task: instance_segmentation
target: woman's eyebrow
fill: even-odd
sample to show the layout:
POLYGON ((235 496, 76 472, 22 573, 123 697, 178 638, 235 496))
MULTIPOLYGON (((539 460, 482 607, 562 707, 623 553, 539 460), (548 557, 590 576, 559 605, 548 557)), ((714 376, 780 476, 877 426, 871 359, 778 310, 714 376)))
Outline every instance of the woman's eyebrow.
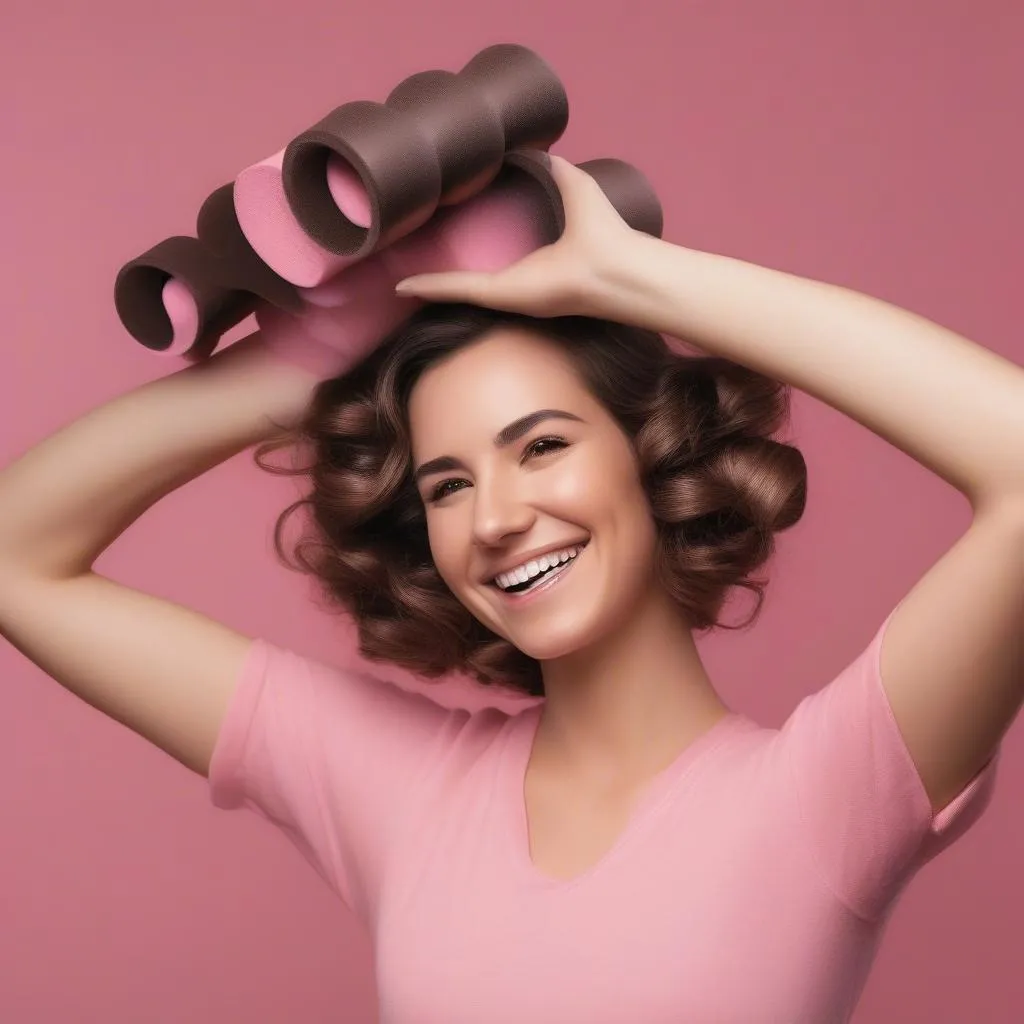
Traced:
POLYGON ((581 418, 571 413, 562 410, 552 409, 542 409, 526 415, 505 426, 495 437, 493 442, 496 447, 505 447, 518 440, 541 422, 550 419, 564 419, 579 422, 583 422, 581 418))
MULTIPOLYGON (((492 441, 496 447, 506 447, 518 440, 540 423, 550 419, 561 419, 579 422, 584 422, 579 416, 563 410, 553 409, 542 409, 530 413, 519 418, 502 428, 492 441)), ((424 463, 416 469, 413 479, 417 485, 423 477, 436 473, 454 470, 466 470, 464 463, 452 456, 441 456, 424 463)))

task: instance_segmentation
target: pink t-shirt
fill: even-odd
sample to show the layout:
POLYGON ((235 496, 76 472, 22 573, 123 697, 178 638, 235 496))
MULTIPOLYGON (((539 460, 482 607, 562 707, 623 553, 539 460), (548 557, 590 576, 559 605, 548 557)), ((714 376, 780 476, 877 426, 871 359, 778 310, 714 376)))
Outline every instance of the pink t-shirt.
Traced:
POLYGON ((340 671, 260 641, 254 641, 210 766, 211 796, 218 808, 250 807, 280 827, 367 927, 375 947, 381 1024, 753 1024, 841 1024, 853 1013, 894 901, 917 869, 972 825, 990 800, 996 770, 994 761, 936 818, 890 711, 879 677, 879 651, 889 616, 865 651, 831 683, 802 701, 781 729, 764 728, 740 714, 729 715, 696 741, 646 789, 623 835, 595 866, 570 882, 550 880, 530 861, 522 783, 540 706, 518 713, 452 710, 368 677, 340 671))

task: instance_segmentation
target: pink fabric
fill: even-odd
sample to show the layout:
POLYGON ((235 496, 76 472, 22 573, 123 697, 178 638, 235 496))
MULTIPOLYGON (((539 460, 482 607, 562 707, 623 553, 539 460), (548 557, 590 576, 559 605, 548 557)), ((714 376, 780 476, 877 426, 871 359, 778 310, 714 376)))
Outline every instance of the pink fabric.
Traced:
POLYGON ((889 616, 865 651, 824 688, 805 699, 780 730, 764 728, 740 714, 729 715, 689 748, 645 790, 619 842, 593 868, 569 883, 547 879, 530 863, 522 786, 539 707, 519 713, 453 711, 368 677, 340 671, 261 641, 254 641, 210 765, 211 798, 218 808, 248 807, 280 827, 374 937, 382 1024, 619 1024, 631 1020, 651 1024, 838 1024, 851 1017, 896 897, 917 869, 966 830, 989 804, 996 760, 935 819, 879 682, 879 651, 889 616))

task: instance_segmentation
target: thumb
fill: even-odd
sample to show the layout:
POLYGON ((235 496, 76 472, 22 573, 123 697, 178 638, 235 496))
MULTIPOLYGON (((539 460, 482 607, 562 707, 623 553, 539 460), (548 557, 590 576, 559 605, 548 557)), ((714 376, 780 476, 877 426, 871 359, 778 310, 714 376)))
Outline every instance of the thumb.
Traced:
POLYGON ((417 275, 403 279, 395 287, 396 295, 408 297, 416 297, 427 301, 446 302, 466 302, 484 305, 491 290, 490 286, 492 274, 464 271, 447 272, 417 275))

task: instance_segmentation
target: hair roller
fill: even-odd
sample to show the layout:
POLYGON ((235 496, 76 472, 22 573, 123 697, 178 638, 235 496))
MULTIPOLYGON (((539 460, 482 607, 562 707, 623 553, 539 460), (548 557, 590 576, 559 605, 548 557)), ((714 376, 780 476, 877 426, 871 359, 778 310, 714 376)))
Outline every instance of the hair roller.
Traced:
MULTIPOLYGON (((381 104, 362 100, 344 104, 272 156, 243 169, 234 182, 212 192, 198 213, 196 238, 177 236, 160 242, 121 268, 115 286, 116 311, 132 336, 149 349, 167 355, 209 356, 224 333, 254 311, 261 329, 272 323, 289 323, 288 337, 304 332, 343 353, 364 353, 418 305, 394 295, 393 286, 401 277, 444 270, 498 270, 557 238, 564 227, 564 209, 545 151, 567 127, 568 103, 560 80, 540 57, 520 45, 500 44, 481 51, 458 73, 429 70, 405 78, 381 104)), ((637 230, 660 236, 663 212, 652 187, 637 169, 617 159, 599 159, 580 164, 597 182, 624 220, 637 230)))
POLYGON ((330 252, 360 259, 416 229, 430 218, 438 206, 459 202, 486 185, 499 171, 505 151, 519 147, 545 148, 562 135, 568 122, 568 102, 561 82, 540 58, 524 47, 500 43, 481 52, 458 75, 436 70, 411 76, 394 89, 384 104, 357 101, 343 105, 292 141, 285 150, 282 168, 284 189, 295 217, 309 235, 330 252), (340 159, 365 190, 369 224, 358 224, 338 207, 328 182, 328 168, 340 159))
POLYGON ((241 230, 234 212, 233 187, 230 183, 214 191, 202 205, 197 220, 197 238, 178 236, 166 239, 122 267, 115 282, 115 305, 121 321, 133 337, 149 349, 167 355, 209 355, 222 335, 252 312, 259 298, 284 309, 298 310, 302 303, 294 286, 280 277, 255 254, 241 230))

